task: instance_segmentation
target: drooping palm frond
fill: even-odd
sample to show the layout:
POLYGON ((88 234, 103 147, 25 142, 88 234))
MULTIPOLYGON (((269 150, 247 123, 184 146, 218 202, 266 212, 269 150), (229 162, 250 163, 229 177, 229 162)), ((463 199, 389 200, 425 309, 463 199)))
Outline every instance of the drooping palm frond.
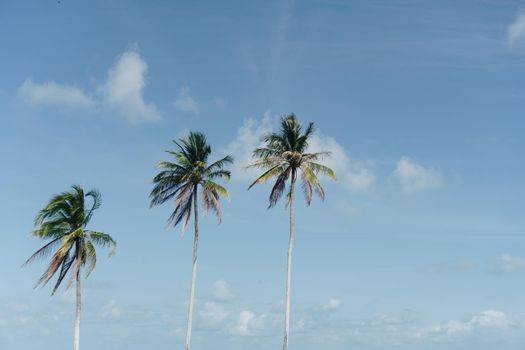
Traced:
POLYGON ((114 256, 116 252, 117 244, 115 240, 109 235, 101 232, 93 231, 87 230, 89 231, 85 231, 87 234, 87 242, 88 242, 100 247, 109 249, 108 257, 114 256))
MULTIPOLYGON (((92 272, 96 263, 96 246, 110 249, 110 257, 115 253, 116 243, 109 235, 99 232, 87 230, 86 227, 94 212, 101 206, 101 194, 96 190, 92 190, 86 193, 79 185, 73 185, 71 190, 52 197, 48 204, 37 214, 33 235, 44 240, 51 240, 41 247, 23 264, 26 265, 38 259, 42 259, 52 254, 50 263, 34 287, 44 286, 58 273, 52 292, 53 295, 60 286, 65 277, 69 274, 73 265, 77 264, 81 266, 88 264, 88 269, 86 277, 92 272), (91 203, 86 202, 87 197, 91 203)), ((72 273, 70 277, 76 277, 72 273)))
POLYGON ((172 141, 178 149, 167 151, 175 160, 159 162, 157 166, 161 171, 153 178, 153 188, 150 194, 150 206, 156 206, 174 199, 175 207, 168 219, 168 225, 176 226, 181 222, 184 229, 187 225, 192 213, 192 203, 199 187, 202 189, 202 199, 205 212, 212 210, 217 216, 220 223, 222 216, 219 201, 221 197, 228 197, 229 193, 225 188, 215 182, 218 178, 227 181, 231 178, 231 172, 225 168, 233 162, 233 158, 229 155, 208 164, 208 159, 211 153, 211 147, 207 142, 204 134, 197 132, 190 132, 186 138, 181 138, 172 141))

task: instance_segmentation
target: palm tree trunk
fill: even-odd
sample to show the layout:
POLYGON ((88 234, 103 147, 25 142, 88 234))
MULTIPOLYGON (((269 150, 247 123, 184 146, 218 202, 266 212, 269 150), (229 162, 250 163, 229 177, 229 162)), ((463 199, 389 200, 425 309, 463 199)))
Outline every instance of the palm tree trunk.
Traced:
POLYGON ((78 242, 76 244, 76 275, 76 320, 75 325, 74 346, 74 350, 79 350, 80 325, 81 305, 81 281, 80 277, 81 265, 80 246, 78 242))
POLYGON ((198 236, 198 209, 197 190, 197 186, 194 189, 194 237, 193 260, 192 275, 189 304, 188 319, 187 329, 185 350, 190 350, 190 345, 192 329, 192 324, 193 310, 195 290, 196 271, 197 265, 198 236))
POLYGON ((288 350, 289 329, 290 313, 290 304, 291 282, 291 270, 292 256, 294 237, 294 196, 295 174, 292 174, 291 183, 289 204, 290 208, 290 232, 288 248, 287 263, 287 278, 286 285, 285 308, 285 325, 283 346, 283 350, 288 350))

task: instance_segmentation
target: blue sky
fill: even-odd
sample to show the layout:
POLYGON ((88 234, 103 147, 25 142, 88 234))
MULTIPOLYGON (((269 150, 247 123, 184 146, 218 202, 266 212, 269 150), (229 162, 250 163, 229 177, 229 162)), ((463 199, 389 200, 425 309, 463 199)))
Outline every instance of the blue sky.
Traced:
POLYGON ((298 203, 292 292, 291 347, 296 349, 371 350, 389 349, 450 350, 522 349, 525 342, 525 223, 524 146, 525 3, 511 0, 445 1, 93 1, 0 1, 0 144, 2 163, 0 274, 0 349, 69 349, 72 341, 74 309, 72 291, 62 291, 50 298, 50 288, 31 289, 46 265, 42 263, 21 269, 23 261, 43 243, 29 235, 36 212, 54 195, 75 183, 102 191, 104 203, 92 221, 92 228, 111 234, 119 243, 117 255, 111 261, 100 260, 96 270, 84 284, 85 298, 81 341, 83 347, 115 350, 182 347, 191 270, 191 229, 181 238, 181 230, 165 227, 171 205, 150 209, 148 199, 156 162, 164 159, 173 139, 195 129, 206 133, 216 157, 229 153, 235 156, 230 200, 223 203, 224 220, 220 226, 211 215, 202 220, 193 349, 268 349, 281 343, 288 220, 284 205, 267 211, 268 185, 245 191, 254 174, 243 170, 261 135, 275 128, 279 114, 294 112, 304 122, 314 121, 319 129, 310 147, 333 152, 326 162, 338 172, 338 182, 325 181, 326 202, 298 203))

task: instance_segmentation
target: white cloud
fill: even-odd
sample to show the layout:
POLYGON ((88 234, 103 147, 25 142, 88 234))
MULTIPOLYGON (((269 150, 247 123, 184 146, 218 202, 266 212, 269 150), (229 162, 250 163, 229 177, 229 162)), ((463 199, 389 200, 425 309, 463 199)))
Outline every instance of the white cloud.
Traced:
POLYGON ((13 326, 22 326, 34 321, 33 313, 31 309, 28 304, 19 303, 15 302, 10 302, 6 304, 0 305, 0 326, 12 325, 13 326))
POLYGON ((116 63, 109 69, 107 81, 101 89, 103 91, 105 104, 113 111, 134 125, 145 122, 153 122, 161 119, 156 107, 154 104, 145 102, 143 94, 144 88, 146 84, 147 64, 136 51, 128 51, 120 55, 116 63))
POLYGON ((74 86, 57 84, 53 81, 41 83, 35 83, 29 78, 19 87, 18 94, 24 101, 32 105, 45 105, 57 107, 80 108, 89 108, 100 107, 121 117, 134 124, 157 121, 161 118, 154 104, 145 102, 143 94, 146 83, 147 64, 136 51, 127 51, 120 55, 114 65, 109 69, 106 82, 97 89, 103 94, 95 100, 80 89, 74 86))
POLYGON ((495 258, 491 265, 492 265, 492 269, 496 272, 500 272, 503 273, 507 272, 524 271, 525 269, 525 258, 511 256, 510 254, 502 254, 495 258))
POLYGON ((200 312, 201 316, 205 321, 213 323, 220 322, 226 319, 230 314, 230 313, 224 306, 214 302, 205 302, 204 309, 200 312))
POLYGON ((488 340, 501 338, 502 334, 508 337, 521 334, 525 328, 525 314, 509 314, 496 310, 486 310, 475 314, 463 320, 453 320, 431 324, 423 324, 419 318, 410 310, 406 310, 409 312, 397 318, 382 314, 371 319, 362 321, 350 326, 346 334, 348 341, 357 341, 374 344, 379 348, 386 348, 394 345, 400 348, 415 349, 423 348, 422 344, 427 344, 469 342, 475 339, 477 343, 482 339, 488 340))
POLYGON ((298 320, 294 325, 295 331, 303 332, 306 336, 310 333, 314 334, 320 331, 324 331, 331 327, 327 326, 333 321, 334 312, 338 310, 342 304, 342 300, 335 298, 330 298, 327 302, 304 309, 296 313, 298 316, 298 320))
POLYGON ((509 46, 513 46, 518 40, 522 39, 525 35, 525 12, 520 12, 518 16, 515 20, 508 28, 507 34, 508 42, 509 46))
POLYGON ((502 331, 513 328, 524 326, 524 320, 523 315, 511 316, 503 312, 495 310, 486 310, 474 315, 470 319, 463 321, 450 321, 442 324, 424 328, 413 334, 418 338, 429 338, 439 339, 463 336, 468 335, 475 331, 498 330, 502 331))
POLYGON ((420 190, 436 188, 442 186, 442 178, 440 172, 435 169, 422 166, 413 162, 410 158, 403 156, 397 163, 396 169, 394 170, 393 175, 398 181, 403 191, 408 192, 412 192, 420 190))
POLYGON ((265 328, 266 324, 267 315, 265 314, 256 315, 253 311, 245 310, 240 312, 237 319, 235 323, 230 324, 229 329, 230 334, 238 336, 252 336, 256 334, 265 328))
POLYGON ((370 189, 375 181, 375 176, 370 166, 364 162, 352 160, 348 155, 345 150, 334 138, 321 136, 316 134, 311 137, 309 145, 308 152, 313 152, 326 151, 331 153, 322 162, 335 171, 339 181, 350 191, 361 192, 370 189))
POLYGON ((341 300, 333 298, 323 305, 322 309, 325 310, 330 311, 338 309, 341 305, 342 304, 341 300))
POLYGON ((99 311, 99 318, 103 319, 104 320, 115 320, 120 318, 122 314, 122 310, 121 309, 117 304, 115 300, 110 300, 104 305, 103 305, 99 311))
POLYGON ((270 111, 266 111, 262 119, 258 122, 256 119, 250 118, 244 121, 243 125, 238 129, 237 138, 224 149, 224 153, 233 155, 235 160, 235 161, 232 167, 232 173, 234 177, 244 181, 254 181, 259 172, 257 169, 246 169, 247 166, 253 162, 252 153, 254 149, 262 145, 261 138, 267 133, 272 131, 272 126, 275 122, 276 118, 271 116, 270 111))
POLYGON ((49 81, 41 83, 36 83, 31 80, 33 79, 26 79, 23 84, 19 87, 18 92, 19 96, 26 102, 32 105, 43 105, 57 107, 77 108, 82 109, 92 107, 95 102, 80 89, 74 86, 57 84, 53 81, 49 81))
POLYGON ((190 95, 190 91, 188 87, 183 87, 180 91, 173 105, 179 110, 183 112, 198 114, 199 112, 199 106, 195 99, 190 95))
MULTIPOLYGON (((334 138, 316 135, 312 135, 307 152, 314 152, 325 151, 330 152, 330 156, 325 157, 322 162, 336 172, 339 182, 347 189, 351 191, 365 191, 371 187, 375 180, 375 176, 368 163, 351 160, 345 150, 334 138)), ((236 140, 231 143, 224 149, 224 153, 232 154, 236 160, 232 170, 241 180, 252 181, 256 178, 260 171, 257 169, 246 169, 246 167, 253 162, 252 153, 255 148, 262 146, 261 137, 267 133, 276 129, 278 120, 277 116, 272 117, 270 111, 265 111, 263 118, 259 121, 252 118, 246 120, 238 131, 236 140)))
POLYGON ((234 299, 235 296, 230 286, 226 281, 222 280, 218 280, 213 284, 212 289, 212 293, 215 300, 220 301, 226 301, 234 299))

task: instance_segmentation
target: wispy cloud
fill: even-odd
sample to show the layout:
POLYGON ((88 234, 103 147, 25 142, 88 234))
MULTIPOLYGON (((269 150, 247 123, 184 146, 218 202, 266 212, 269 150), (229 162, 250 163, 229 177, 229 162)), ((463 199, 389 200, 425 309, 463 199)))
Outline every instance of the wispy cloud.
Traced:
POLYGON ((98 315, 100 319, 107 320, 114 320, 118 319, 122 316, 123 312, 121 308, 121 307, 118 306, 116 301, 112 299, 113 300, 110 300, 100 308, 98 315))
POLYGON ((403 156, 397 163, 396 168, 393 173, 394 178, 398 181, 403 191, 408 192, 413 192, 421 190, 431 189, 441 187, 443 183, 441 174, 437 169, 429 167, 425 167, 416 163, 408 157, 403 156))
POLYGON ((80 89, 74 86, 58 84, 53 81, 49 81, 41 83, 36 83, 31 79, 26 79, 23 84, 19 87, 18 92, 19 96, 26 102, 32 105, 43 105, 57 107, 78 108, 83 109, 92 107, 95 103, 89 96, 80 89))
POLYGON ((491 270, 495 272, 502 273, 521 271, 525 271, 525 258, 513 256, 509 254, 502 254, 493 259, 490 265, 491 265, 491 270))
POLYGON ((466 336, 478 331, 496 330, 503 331, 510 329, 519 328, 523 327, 525 319, 523 315, 516 315, 512 316, 497 310, 486 310, 473 315, 470 319, 459 321, 455 320, 423 328, 412 334, 416 338, 429 338, 435 340, 446 340, 446 339, 466 336))
POLYGON ((294 0, 286 0, 278 3, 280 7, 280 11, 277 22, 275 28, 275 38, 273 47, 272 58, 272 72, 273 74, 277 73, 280 67, 282 58, 285 53, 286 47, 288 28, 292 19, 294 0))
POLYGON ((107 81, 101 88, 103 92, 105 105, 120 116, 133 124, 157 121, 161 119, 159 112, 154 104, 145 102, 143 94, 147 75, 148 66, 137 51, 127 51, 119 56, 116 62, 109 70, 107 81))
POLYGON ((425 324, 417 320, 411 312, 400 317, 394 317, 382 314, 367 320, 363 320, 351 326, 345 336, 347 341, 358 341, 370 345, 374 344, 383 347, 394 345, 398 347, 402 346, 408 349, 419 349, 430 344, 469 342, 476 338, 476 343, 483 339, 498 339, 503 335, 509 336, 521 333, 525 326, 525 314, 510 314, 497 310, 489 310, 479 312, 461 320, 454 319, 430 324, 425 324))
POLYGON ((212 294, 214 299, 218 301, 227 301, 231 300, 235 298, 235 296, 233 292, 229 283, 224 280, 218 280, 213 284, 212 289, 212 294))
POLYGON ((525 12, 521 10, 517 17, 512 24, 508 27, 507 34, 508 43, 510 47, 514 46, 516 42, 524 38, 525 36, 525 12))
POLYGON ((189 87, 184 87, 180 89, 180 90, 174 102, 174 106, 180 111, 190 113, 198 114, 200 109, 198 104, 194 98, 190 95, 190 91, 189 87))

